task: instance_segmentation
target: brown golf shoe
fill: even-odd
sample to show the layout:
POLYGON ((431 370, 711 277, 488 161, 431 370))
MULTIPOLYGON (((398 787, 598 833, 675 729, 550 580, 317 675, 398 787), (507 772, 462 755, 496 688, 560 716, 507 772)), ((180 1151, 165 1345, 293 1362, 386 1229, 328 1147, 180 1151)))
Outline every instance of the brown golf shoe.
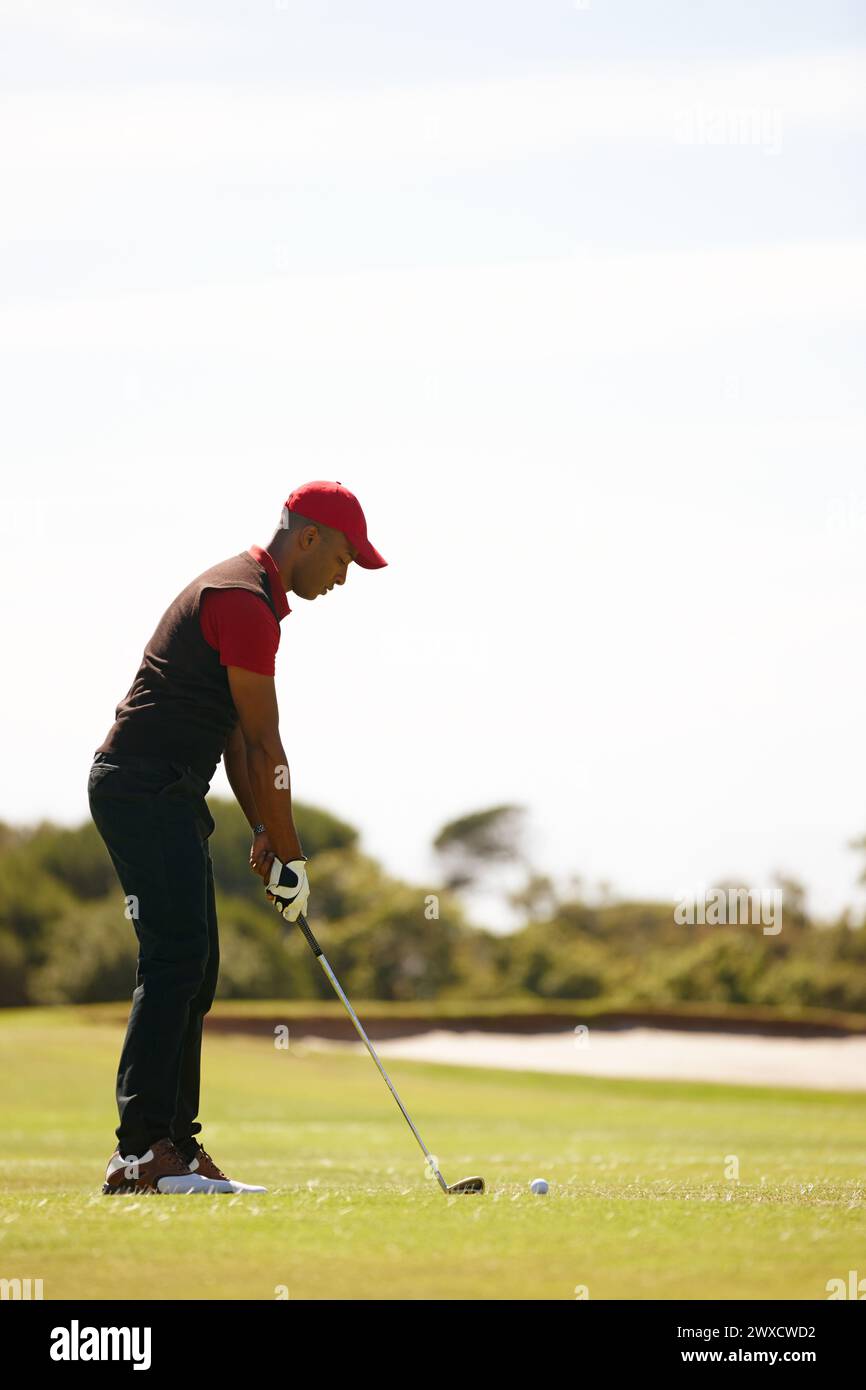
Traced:
POLYGON ((168 1137, 154 1142, 142 1156, 130 1155, 122 1156, 117 1149, 109 1161, 102 1190, 103 1195, 144 1193, 148 1194, 231 1193, 236 1188, 221 1175, 218 1181, 193 1172, 168 1137))
MULTIPOLYGON (((229 1181, 227 1175, 221 1170, 208 1152, 194 1138, 190 1143, 190 1148, 195 1148, 187 1161, 190 1171, 211 1179, 229 1181)), ((185 1150, 177 1149, 182 1157, 185 1150)))
POLYGON ((194 1145, 194 1151, 189 1159, 189 1169, 191 1173, 212 1181, 229 1183, 233 1192, 266 1192, 266 1188, 262 1186, 250 1185, 229 1179, 216 1163, 211 1156, 199 1143, 196 1139, 191 1139, 189 1147, 184 1148, 182 1153, 188 1153, 194 1145))

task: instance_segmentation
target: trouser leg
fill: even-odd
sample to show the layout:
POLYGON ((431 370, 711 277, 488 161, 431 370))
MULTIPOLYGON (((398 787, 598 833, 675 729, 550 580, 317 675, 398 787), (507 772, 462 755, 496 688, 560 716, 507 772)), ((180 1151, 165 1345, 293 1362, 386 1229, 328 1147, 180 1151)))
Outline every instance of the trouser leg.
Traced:
POLYGON ((184 790, 184 780, 168 770, 162 787, 156 775, 117 767, 92 785, 90 800, 92 816, 108 848, 126 896, 126 911, 133 924, 139 944, 135 991, 116 1078, 117 1144, 123 1154, 144 1154, 154 1140, 172 1135, 193 1003, 202 996, 210 954, 208 849, 201 831, 200 808, 184 790))
POLYGON ((219 953, 218 930, 212 861, 208 852, 206 870, 207 915, 209 951, 206 969, 198 992, 190 1002, 187 1023, 183 1041, 176 1111, 171 1135, 182 1151, 186 1148, 191 1137, 201 1132, 202 1125, 197 1121, 200 1099, 201 1052, 204 1017, 209 1012, 215 996, 219 967, 219 953))

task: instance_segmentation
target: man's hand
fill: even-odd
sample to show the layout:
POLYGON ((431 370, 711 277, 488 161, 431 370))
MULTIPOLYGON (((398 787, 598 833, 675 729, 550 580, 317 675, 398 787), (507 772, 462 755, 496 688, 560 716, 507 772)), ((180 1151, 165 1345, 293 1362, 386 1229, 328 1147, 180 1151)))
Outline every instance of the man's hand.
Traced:
POLYGON ((254 836, 251 847, 249 861, 251 870, 267 881, 275 855, 266 831, 254 836))
POLYGON ((265 881, 266 895, 287 922, 295 922, 301 913, 306 913, 310 890, 306 872, 305 859, 296 859, 284 864, 274 855, 269 875, 265 881))

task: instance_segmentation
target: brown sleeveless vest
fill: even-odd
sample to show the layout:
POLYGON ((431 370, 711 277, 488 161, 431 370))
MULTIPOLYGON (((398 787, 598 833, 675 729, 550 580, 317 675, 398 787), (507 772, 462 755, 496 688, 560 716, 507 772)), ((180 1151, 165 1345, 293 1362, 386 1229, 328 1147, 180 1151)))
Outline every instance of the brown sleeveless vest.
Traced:
POLYGON ((145 648, 141 664, 128 693, 116 708, 115 722, 97 752, 157 757, 179 762, 210 782, 238 717, 229 689, 227 670, 200 630, 199 603, 206 589, 241 588, 259 595, 279 620, 266 571, 252 555, 244 551, 208 569, 189 584, 169 606, 145 648))

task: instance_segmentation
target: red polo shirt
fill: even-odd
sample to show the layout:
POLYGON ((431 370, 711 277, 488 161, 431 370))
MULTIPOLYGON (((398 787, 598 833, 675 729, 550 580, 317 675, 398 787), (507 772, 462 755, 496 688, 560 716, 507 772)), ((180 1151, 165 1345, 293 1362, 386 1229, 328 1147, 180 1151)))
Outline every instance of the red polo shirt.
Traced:
MULTIPOLYGON (((265 603, 252 592, 240 589, 209 589, 203 595, 200 602, 199 617, 202 634, 209 645, 219 652, 221 665, 239 667, 266 676, 275 676, 275 657, 279 646, 281 633, 280 626, 265 603)), ((269 552, 254 544, 248 551, 266 570, 273 603, 281 619, 291 612, 276 564, 269 552)))

